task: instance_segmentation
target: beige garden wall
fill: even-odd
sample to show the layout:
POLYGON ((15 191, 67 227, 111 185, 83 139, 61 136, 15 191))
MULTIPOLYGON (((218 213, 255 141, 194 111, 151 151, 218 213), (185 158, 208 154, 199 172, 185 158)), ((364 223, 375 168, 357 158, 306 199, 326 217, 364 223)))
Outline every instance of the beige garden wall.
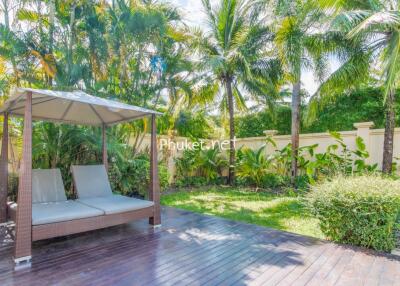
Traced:
MULTIPOLYGON (((370 156, 368 163, 372 164, 377 163, 380 169, 382 162, 383 143, 384 135, 384 129, 373 129, 373 122, 354 123, 354 131, 345 131, 339 132, 348 148, 352 150, 356 150, 356 140, 357 136, 362 137, 365 143, 370 156)), ((167 146, 161 140, 168 140, 175 143, 180 147, 184 146, 186 142, 191 142, 188 138, 172 136, 165 136, 163 135, 158 138, 160 153, 160 157, 167 161, 168 167, 172 180, 175 173, 175 168, 174 159, 178 157, 182 154, 182 150, 177 150, 177 148, 169 148, 175 145, 167 146)), ((325 152, 328 146, 335 143, 335 139, 328 133, 313 133, 309 134, 300 134, 300 146, 306 146, 319 144, 315 151, 319 153, 325 152)), ((290 135, 276 135, 276 131, 272 130, 266 130, 265 134, 272 137, 277 144, 276 148, 268 143, 265 151, 267 155, 272 154, 278 149, 284 148, 291 140, 290 135)), ((237 138, 236 143, 236 148, 245 147, 253 149, 257 149, 266 144, 266 136, 263 137, 237 138)), ((394 140, 394 158, 400 157, 400 128, 396 128, 394 140)), ((141 151, 149 147, 150 137, 146 135, 140 147, 141 151)), ((203 140, 206 146, 217 142, 210 142, 210 140, 203 140)))
MULTIPOLYGON (((373 129, 373 122, 354 123, 354 131, 347 131, 339 132, 348 148, 354 150, 356 137, 359 136, 363 138, 370 156, 368 163, 372 164, 377 163, 380 169, 382 162, 382 157, 384 134, 384 129, 373 129)), ((175 172, 175 158, 180 157, 185 147, 192 142, 188 138, 175 136, 172 134, 168 136, 166 135, 158 135, 159 159, 166 160, 169 173, 171 174, 170 179, 172 183, 175 172), (170 144, 165 144, 165 142, 173 142, 170 144)), ((324 152, 328 146, 335 143, 335 139, 330 136, 329 133, 314 133, 310 134, 300 134, 300 146, 305 146, 317 144, 316 152, 320 153, 324 152)), ((271 130, 263 132, 267 135, 272 137, 277 144, 276 148, 268 143, 265 151, 267 155, 272 154, 278 149, 281 149, 290 143, 291 138, 290 135, 276 135, 276 131, 271 130)), ((243 146, 253 149, 257 149, 266 144, 266 136, 261 137, 241 138, 236 138, 236 147, 237 149, 243 146)), ((394 140, 394 158, 400 158, 400 128, 396 128, 394 140)), ((146 134, 139 142, 135 148, 144 151, 150 147, 150 135, 146 134)), ((214 144, 226 144, 222 146, 228 147, 229 142, 226 140, 202 140, 205 147, 214 144)), ((132 147, 137 141, 134 137, 130 141, 132 147)))
MULTIPOLYGON (((370 156, 368 163, 373 164, 377 163, 380 168, 382 164, 382 159, 384 135, 384 129, 373 129, 373 123, 371 122, 354 123, 354 131, 345 131, 339 132, 348 148, 352 150, 356 149, 356 144, 355 144, 357 136, 362 137, 370 156)), ((300 134, 300 146, 305 146, 317 144, 316 152, 324 152, 328 146, 335 143, 335 139, 328 133, 313 133, 309 134, 300 134)), ((238 139, 237 146, 246 146, 253 149, 261 147, 265 142, 265 137, 255 137, 253 138, 238 139)), ((281 149, 285 146, 290 143, 291 138, 290 135, 273 135, 274 131, 265 131, 266 134, 271 135, 277 144, 277 149, 281 149)), ((396 128, 394 138, 394 158, 400 158, 400 128, 396 128)), ((266 149, 266 154, 271 154, 276 150, 269 144, 266 149)))

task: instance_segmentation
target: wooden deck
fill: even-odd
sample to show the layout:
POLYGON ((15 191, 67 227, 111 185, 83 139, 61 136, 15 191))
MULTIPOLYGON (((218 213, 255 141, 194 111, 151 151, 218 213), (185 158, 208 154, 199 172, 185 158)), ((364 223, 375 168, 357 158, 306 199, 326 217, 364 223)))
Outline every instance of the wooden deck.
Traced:
POLYGON ((3 241, 0 247, 0 285, 111 285, 307 285, 400 285, 400 259, 370 251, 320 241, 311 238, 247 224, 192 213, 169 208, 163 208, 163 227, 153 229, 144 221, 68 237, 34 243, 32 267, 14 271, 11 258, 12 252, 12 241, 3 241))

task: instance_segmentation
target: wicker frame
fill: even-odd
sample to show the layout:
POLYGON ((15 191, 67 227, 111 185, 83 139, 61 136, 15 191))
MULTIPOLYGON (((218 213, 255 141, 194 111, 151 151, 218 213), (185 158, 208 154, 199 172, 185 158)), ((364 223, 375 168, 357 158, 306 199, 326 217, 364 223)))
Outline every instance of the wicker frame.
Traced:
POLYGON ((22 157, 20 170, 17 203, 18 207, 16 213, 14 259, 18 261, 22 258, 27 258, 31 257, 32 227, 32 93, 28 93, 26 97, 25 111, 24 120, 23 141, 22 157))
POLYGON ((3 129, 3 135, 1 148, 0 169, 0 223, 4 223, 7 219, 7 210, 6 206, 7 202, 8 177, 8 114, 6 113, 4 114, 3 129))
POLYGON ((149 207, 137 210, 121 213, 112 214, 92 217, 88 218, 71 220, 62 222, 39 225, 33 226, 32 231, 32 241, 36 241, 55 237, 69 235, 77 233, 99 229, 126 223, 134 220, 152 217, 154 214, 154 207, 149 207))
MULTIPOLYGON (((161 222, 160 207, 160 188, 158 174, 157 158, 156 115, 151 113, 150 179, 149 194, 149 199, 154 202, 153 206, 123 213, 105 215, 87 218, 33 226, 32 223, 32 92, 26 93, 26 99, 24 119, 23 144, 23 150, 20 170, 17 209, 9 209, 8 215, 16 221, 15 235, 14 259, 16 263, 21 261, 30 260, 31 256, 31 246, 33 241, 68 235, 107 227, 126 223, 130 221, 138 219, 149 218, 149 223, 153 225, 159 225, 161 222)), ((2 151, 0 163, 0 222, 6 221, 7 205, 6 199, 7 195, 8 161, 8 114, 4 113, 4 122, 2 144, 2 151)), ((103 164, 108 168, 106 136, 106 125, 102 125, 102 138, 103 164)))

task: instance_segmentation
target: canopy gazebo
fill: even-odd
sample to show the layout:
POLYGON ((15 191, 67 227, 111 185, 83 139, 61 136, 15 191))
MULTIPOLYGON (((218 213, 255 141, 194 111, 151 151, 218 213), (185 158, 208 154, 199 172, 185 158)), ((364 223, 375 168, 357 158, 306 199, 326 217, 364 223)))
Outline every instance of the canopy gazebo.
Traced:
POLYGON ((135 219, 148 218, 150 224, 157 225, 161 224, 159 195, 160 191, 157 163, 156 115, 162 114, 155 111, 89 95, 82 91, 75 91, 71 92, 33 89, 27 88, 18 88, 0 109, 0 113, 4 116, 3 132, 0 167, 0 223, 7 221, 8 152, 8 116, 24 117, 22 158, 19 174, 19 183, 16 209, 14 214, 15 220, 15 242, 14 257, 15 263, 31 260, 31 246, 33 241, 72 234, 125 223, 135 219), (149 199, 153 204, 133 210, 96 216, 34 225, 32 221, 32 120, 40 120, 72 124, 97 126, 102 128, 102 158, 106 171, 108 165, 107 155, 106 130, 108 126, 150 116, 151 118, 150 174, 149 199))

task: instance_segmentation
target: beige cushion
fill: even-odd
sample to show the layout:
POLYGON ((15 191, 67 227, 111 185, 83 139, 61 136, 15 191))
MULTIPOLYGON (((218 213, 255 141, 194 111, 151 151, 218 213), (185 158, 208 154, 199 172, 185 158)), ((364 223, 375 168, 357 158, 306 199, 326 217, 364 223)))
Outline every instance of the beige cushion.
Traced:
POLYGON ((77 201, 87 205, 101 210, 105 212, 105 214, 111 214, 125 212, 144 208, 149 207, 155 204, 151 201, 144 200, 118 195, 112 195, 108 196, 89 198, 81 198, 77 200, 77 201))
POLYGON ((106 196, 112 195, 112 192, 107 173, 104 165, 91 165, 87 166, 72 166, 71 168, 74 182, 77 194, 79 198, 88 198, 106 196))
POLYGON ((32 224, 35 225, 45 224, 59 222, 85 218, 103 215, 104 212, 96 208, 92 208, 88 206, 75 201, 70 200, 62 202, 42 203, 36 203, 32 204, 32 224))
POLYGON ((50 202, 65 201, 67 200, 60 170, 58 169, 33 169, 32 172, 32 203, 50 202))

